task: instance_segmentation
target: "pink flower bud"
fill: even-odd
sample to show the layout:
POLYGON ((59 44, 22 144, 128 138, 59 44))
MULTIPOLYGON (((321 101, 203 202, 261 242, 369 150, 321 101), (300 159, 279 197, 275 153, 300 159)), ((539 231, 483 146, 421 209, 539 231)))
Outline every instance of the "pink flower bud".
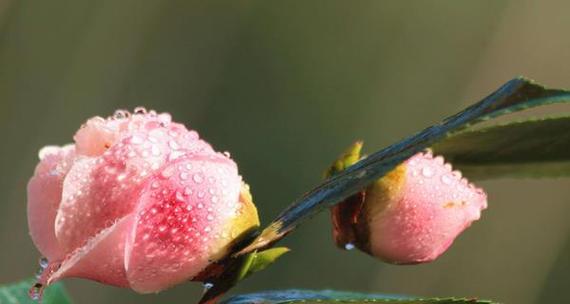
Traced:
POLYGON ((487 207, 486 194, 471 184, 457 171, 452 171, 451 165, 445 163, 442 157, 435 157, 430 152, 416 154, 362 192, 333 208, 332 212, 335 229, 334 234, 337 245, 347 248, 354 246, 389 263, 402 264, 411 264, 429 262, 434 260, 446 251, 456 237, 474 221, 480 219, 480 212, 487 207))
POLYGON ((89 119, 74 136, 75 144, 62 147, 45 147, 40 152, 40 161, 28 185, 28 219, 31 237, 39 250, 51 263, 41 280, 47 284, 67 277, 80 277, 122 287, 129 287, 140 293, 156 292, 194 277, 214 261, 224 256, 229 244, 243 233, 259 225, 257 211, 251 200, 249 189, 238 174, 237 167, 228 155, 218 153, 194 131, 186 129, 182 124, 171 122, 170 115, 137 109, 133 115, 123 111, 117 111, 114 117, 105 119, 98 117, 89 119))

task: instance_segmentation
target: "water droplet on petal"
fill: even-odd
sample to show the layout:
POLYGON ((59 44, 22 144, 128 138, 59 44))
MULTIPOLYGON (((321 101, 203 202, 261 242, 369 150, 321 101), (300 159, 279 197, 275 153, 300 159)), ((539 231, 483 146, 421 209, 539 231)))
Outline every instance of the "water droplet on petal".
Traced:
POLYGON ((113 117, 115 119, 122 119, 127 118, 131 115, 130 114, 128 111, 119 109, 114 112, 113 117))
POLYGON ((177 142, 173 140, 170 140, 168 144, 171 149, 175 150, 179 149, 179 146, 177 142))
POLYGON ((136 114, 145 114, 147 113, 147 109, 145 107, 139 106, 140 107, 135 107, 133 113, 136 114))
POLYGON ((31 299, 35 301, 41 302, 42 297, 43 293, 44 286, 40 283, 36 283, 29 289, 28 294, 31 299))
POLYGON ((159 156, 161 153, 160 149, 156 145, 152 145, 151 149, 151 153, 155 156, 159 156))
POLYGON ((202 183, 203 181, 203 177, 199 174, 197 173, 193 175, 193 178, 194 182, 198 183, 202 183))
POLYGON ((450 185, 452 181, 452 178, 451 177, 447 175, 443 175, 442 177, 441 175, 441 179, 442 183, 447 184, 445 185, 450 185))
POLYGON ((53 154, 57 154, 60 150, 62 148, 55 146, 48 146, 44 147, 40 150, 38 155, 40 160, 42 160, 48 155, 53 154))
POLYGON ((192 194, 192 192, 191 188, 187 187, 185 187, 184 190, 184 195, 188 196, 192 194))
POLYGON ((457 171, 453 171, 452 173, 453 175, 456 179, 460 179, 462 176, 461 172, 457 171))
POLYGON ((434 171, 429 167, 425 166, 427 167, 422 168, 422 172, 421 170, 423 176, 428 178, 433 176, 434 175, 434 171))
POLYGON ((49 264, 49 262, 47 258, 45 257, 41 257, 39 260, 39 264, 42 269, 48 268, 47 267, 49 264))

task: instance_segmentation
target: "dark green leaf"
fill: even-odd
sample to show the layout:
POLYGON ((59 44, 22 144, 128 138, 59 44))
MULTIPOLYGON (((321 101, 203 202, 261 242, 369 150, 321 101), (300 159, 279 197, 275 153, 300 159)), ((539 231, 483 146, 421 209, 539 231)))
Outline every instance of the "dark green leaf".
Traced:
POLYGON ((570 117, 556 117, 558 118, 535 119, 488 127, 477 130, 468 130, 454 134, 433 146, 434 153, 444 155, 447 161, 460 170, 470 179, 483 179, 503 177, 553 177, 570 175, 570 117))
MULTIPOLYGON (((35 280, 28 280, 0 287, 0 304, 36 304, 37 302, 29 298, 28 293, 29 288, 34 284, 35 280)), ((46 288, 43 294, 42 304, 67 304, 71 303, 66 291, 61 283, 55 283, 46 288)))
POLYGON ((434 298, 428 299, 404 297, 392 295, 372 294, 326 290, 322 291, 304 290, 284 290, 280 291, 271 291, 235 296, 221 303, 226 304, 274 304, 297 303, 351 303, 355 304, 360 303, 383 303, 406 304, 461 304, 465 303, 478 304, 492 304, 493 302, 489 301, 479 300, 472 298, 434 298))
POLYGON ((338 174, 331 177, 293 203, 285 210, 248 246, 235 255, 242 255, 263 248, 269 247, 294 229, 300 224, 317 213, 339 202, 361 190, 375 180, 383 176, 400 163, 415 154, 433 145, 450 134, 457 132, 477 123, 509 113, 543 105, 570 102, 570 92, 562 90, 548 89, 522 78, 515 78, 481 101, 446 119, 442 123, 434 125, 393 145, 374 153, 338 174))

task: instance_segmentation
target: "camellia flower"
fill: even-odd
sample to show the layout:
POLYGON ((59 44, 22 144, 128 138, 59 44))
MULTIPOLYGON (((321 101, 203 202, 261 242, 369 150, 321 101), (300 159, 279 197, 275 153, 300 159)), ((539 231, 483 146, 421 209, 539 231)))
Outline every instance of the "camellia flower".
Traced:
MULTIPOLYGON (((401 264, 411 264, 429 262, 434 260, 446 251, 456 237, 474 221, 479 219, 481 211, 487 207, 486 194, 463 178, 460 172, 452 170, 451 164, 446 164, 442 156, 435 157, 429 152, 416 154, 368 187, 363 191, 332 208, 333 234, 338 246, 349 250, 355 246, 373 256, 390 263, 401 264)), ((333 172, 344 169, 358 160, 362 144, 358 143, 332 167, 333 172)))
POLYGON ((132 115, 125 111, 117 111, 114 116, 106 119, 99 117, 89 119, 74 135, 75 144, 59 147, 51 146, 43 148, 39 153, 40 161, 28 185, 28 218, 30 233, 37 248, 50 262, 40 279, 41 283, 48 284, 66 277, 80 277, 112 285, 131 288, 140 293, 156 292, 193 278, 213 262, 223 257, 230 245, 236 238, 259 225, 258 215, 247 186, 238 174, 237 166, 227 154, 218 153, 194 131, 186 129, 182 124, 171 122, 170 114, 157 114, 138 107, 132 115))

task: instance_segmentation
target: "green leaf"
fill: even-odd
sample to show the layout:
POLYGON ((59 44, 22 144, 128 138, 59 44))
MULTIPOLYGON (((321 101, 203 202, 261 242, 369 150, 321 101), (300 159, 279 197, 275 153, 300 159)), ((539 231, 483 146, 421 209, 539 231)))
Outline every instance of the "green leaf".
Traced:
MULTIPOLYGON (((6 285, 0 287, 0 304, 37 304, 38 302, 29 298, 28 291, 35 282, 35 280, 26 280, 14 284, 6 285)), ((46 288, 43 293, 42 304, 67 304, 71 303, 63 284, 59 283, 55 283, 46 288)))
POLYGON ((321 291, 305 290, 297 290, 269 291, 235 296, 222 302, 222 304, 274 304, 297 303, 351 303, 355 304, 360 303, 382 303, 405 304, 462 304, 466 303, 475 304, 491 304, 494 302, 483 300, 479 300, 472 298, 415 298, 392 295, 374 294, 369 294, 352 292, 325 290, 321 291))
POLYGON ((390 146, 372 154, 341 172, 332 176, 297 200, 286 209, 267 227, 260 234, 254 241, 234 255, 243 255, 264 248, 268 248, 292 231, 299 225, 319 212, 349 197, 392 170, 396 166, 413 155, 432 146, 441 140, 456 132, 463 130, 478 123, 510 113, 544 105, 570 102, 570 92, 556 89, 547 89, 528 80, 520 77, 508 82, 483 100, 446 119, 440 123, 429 127, 418 133, 390 146))
POLYGON ((454 134, 436 144, 432 148, 435 154, 445 155, 446 160, 470 179, 477 180, 504 177, 557 177, 570 175, 570 117, 556 117, 512 122, 505 124, 483 128, 478 130, 468 130, 454 134))
POLYGON ((283 247, 276 247, 259 252, 255 252, 250 254, 250 260, 242 278, 244 278, 253 273, 263 270, 273 263, 284 254, 290 251, 290 249, 283 247))

